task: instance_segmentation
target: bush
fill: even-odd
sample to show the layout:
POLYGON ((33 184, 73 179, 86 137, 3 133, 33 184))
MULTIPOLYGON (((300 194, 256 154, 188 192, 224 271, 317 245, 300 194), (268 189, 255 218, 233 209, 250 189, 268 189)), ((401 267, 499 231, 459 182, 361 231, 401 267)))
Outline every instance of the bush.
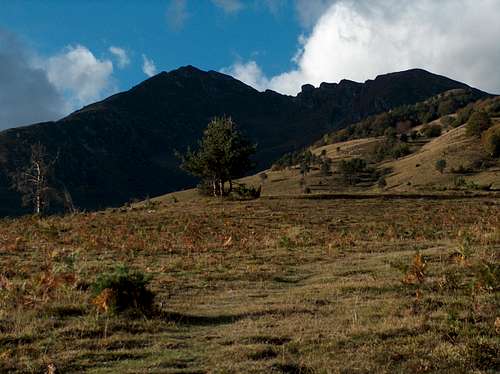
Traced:
POLYGON ((442 132, 442 129, 440 125, 435 124, 433 125, 427 125, 422 128, 422 133, 428 138, 432 138, 440 136, 442 132))
POLYGON ((248 186, 244 184, 239 184, 233 188, 232 195, 234 197, 238 199, 250 200, 259 198, 261 194, 261 186, 258 187, 248 186))
POLYGON ((471 116, 466 126, 466 136, 481 136, 482 133, 491 127, 492 123, 490 118, 487 113, 481 111, 477 112, 474 112, 471 116))
POLYGON ((331 169, 332 161, 330 158, 324 157, 320 165, 320 172, 322 176, 327 176, 331 174, 331 169))
POLYGON ((446 116, 441 119, 441 122, 445 127, 449 127, 453 126, 454 122, 454 121, 453 117, 449 116, 446 116))
POLYGON ((387 183, 385 177, 382 176, 378 181, 377 184, 380 189, 385 189, 387 185, 387 183))
POLYGON ((456 168, 451 168, 451 173, 458 174, 466 174, 474 172, 472 171, 474 170, 470 167, 465 167, 465 166, 461 164, 456 168))
POLYGON ((405 156, 410 154, 411 152, 409 146, 406 144, 396 144, 390 151, 390 155, 391 153, 392 158, 397 159, 405 156))
POLYGON ((211 183, 207 180, 202 180, 197 186, 196 188, 198 193, 203 196, 213 196, 213 187, 211 183))
POLYGON ((474 110, 474 104, 470 104, 458 111, 457 115, 454 121, 453 126, 456 127, 460 126, 467 122, 471 116, 474 110))
POLYGON ((447 164, 446 160, 442 159, 440 159, 436 161, 435 166, 436 170, 438 170, 441 174, 443 173, 445 169, 447 164))
POLYGON ((92 291, 95 298, 93 302, 99 310, 106 312, 119 313, 129 310, 136 310, 149 315, 153 307, 154 294, 146 288, 150 282, 151 278, 143 273, 138 271, 130 271, 128 267, 122 265, 116 267, 113 271, 101 274, 92 285, 92 291))
POLYGON ((482 143, 485 150, 490 156, 495 157, 500 156, 500 126, 496 126, 489 129, 483 133, 482 139, 482 143))

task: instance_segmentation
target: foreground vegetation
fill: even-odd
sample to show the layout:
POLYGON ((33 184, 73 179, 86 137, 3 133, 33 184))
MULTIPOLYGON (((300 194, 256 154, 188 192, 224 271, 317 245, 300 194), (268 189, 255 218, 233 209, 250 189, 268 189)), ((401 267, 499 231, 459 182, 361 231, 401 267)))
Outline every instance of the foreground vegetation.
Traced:
POLYGON ((0 372, 44 372, 51 363, 60 372, 121 372, 192 373, 215 372, 308 373, 418 372, 483 373, 500 371, 500 268, 500 200, 491 198, 452 200, 385 199, 357 200, 304 200, 262 199, 244 202, 217 200, 176 201, 171 198, 104 212, 38 219, 30 217, 0 222, 0 372), (108 308, 102 290, 129 289, 131 284, 138 287, 130 308, 108 308))

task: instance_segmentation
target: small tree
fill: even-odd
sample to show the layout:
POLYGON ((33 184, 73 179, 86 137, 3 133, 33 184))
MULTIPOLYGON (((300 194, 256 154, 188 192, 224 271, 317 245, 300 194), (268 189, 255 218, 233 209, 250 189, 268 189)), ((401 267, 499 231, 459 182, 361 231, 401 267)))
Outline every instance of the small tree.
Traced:
POLYGON ((300 174, 305 177, 309 173, 311 169, 309 160, 307 159, 305 159, 301 161, 300 166, 300 174))
POLYGON ((440 125, 435 124, 433 125, 427 125, 422 128, 422 133, 428 138, 434 138, 440 136, 442 132, 442 129, 440 125))
POLYGON ((466 136, 481 136, 482 133, 491 127, 492 123, 490 118, 488 114, 482 111, 474 112, 470 117, 466 126, 466 136))
POLYGON ((261 181, 261 185, 262 184, 268 179, 268 177, 267 173, 263 172, 259 174, 259 177, 261 181))
POLYGON ((380 178, 377 183, 378 187, 383 190, 384 189, 386 188, 387 184, 386 180, 384 176, 380 177, 380 178))
POLYGON ((483 133, 482 138, 482 143, 485 150, 489 155, 495 157, 500 155, 500 126, 496 126, 489 129, 483 133))
POLYGON ((23 205, 27 206, 32 204, 34 213, 38 215, 43 214, 48 208, 51 197, 56 195, 56 190, 50 185, 53 180, 54 166, 58 157, 52 158, 48 155, 45 147, 41 143, 37 143, 31 146, 31 154, 29 162, 24 168, 21 168, 13 174, 13 187, 22 194, 23 205))
POLYGON ((326 176, 330 175, 331 171, 332 161, 330 158, 326 157, 321 161, 320 170, 320 172, 322 176, 326 176))
POLYGON ((435 166, 436 170, 438 170, 442 175, 444 171, 447 165, 447 164, 446 160, 442 159, 440 159, 436 161, 435 166))
POLYGON ((202 179, 204 183, 210 185, 214 196, 224 196, 232 191, 232 181, 236 178, 240 177, 253 166, 249 156, 255 153, 256 146, 244 137, 230 117, 221 117, 219 118, 214 118, 208 125, 204 132, 203 137, 199 142, 199 146, 197 151, 188 150, 186 155, 178 155, 181 159, 181 168, 191 174, 202 179), (225 183, 229 183, 229 190, 225 191, 225 183))

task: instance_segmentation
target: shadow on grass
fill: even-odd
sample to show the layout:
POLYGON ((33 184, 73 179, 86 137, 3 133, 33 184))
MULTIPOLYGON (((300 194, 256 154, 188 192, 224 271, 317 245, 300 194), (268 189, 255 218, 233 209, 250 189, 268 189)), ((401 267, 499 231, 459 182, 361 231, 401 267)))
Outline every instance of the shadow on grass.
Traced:
POLYGON ((251 312, 236 314, 226 314, 209 316, 186 314, 169 311, 161 311, 159 317, 162 319, 175 322, 179 324, 191 326, 207 326, 222 325, 234 323, 246 318, 256 317, 260 317, 264 315, 273 313, 273 311, 263 311, 251 312))
POLYGON ((212 326, 229 324, 234 323, 247 318, 256 318, 268 315, 279 315, 284 317, 296 314, 311 314, 314 312, 306 308, 291 308, 289 309, 272 309, 234 314, 222 314, 210 316, 194 315, 168 311, 162 311, 158 317, 164 320, 172 321, 187 326, 212 326))

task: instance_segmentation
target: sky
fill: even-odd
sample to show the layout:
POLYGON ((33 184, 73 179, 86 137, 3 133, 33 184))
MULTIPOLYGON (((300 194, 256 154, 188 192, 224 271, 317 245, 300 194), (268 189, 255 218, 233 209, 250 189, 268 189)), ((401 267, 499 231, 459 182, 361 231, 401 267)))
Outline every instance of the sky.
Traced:
POLYGON ((492 93, 500 93, 500 21, 500 0, 147 0, 0 0, 0 130, 32 123, 58 119, 83 106, 129 88, 162 71, 169 71, 189 64, 205 70, 214 70, 230 74, 259 90, 271 89, 281 93, 295 95, 306 82, 315 85, 349 79, 362 82, 381 74, 413 68, 421 68, 453 78, 492 93))

